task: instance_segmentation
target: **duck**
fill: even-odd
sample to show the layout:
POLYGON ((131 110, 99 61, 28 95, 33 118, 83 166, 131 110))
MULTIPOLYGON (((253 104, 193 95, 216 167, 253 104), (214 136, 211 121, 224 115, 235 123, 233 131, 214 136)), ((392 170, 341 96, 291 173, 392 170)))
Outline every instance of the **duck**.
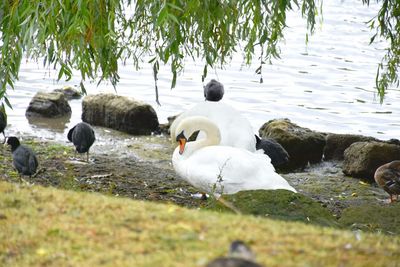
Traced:
POLYGON ((0 108, 0 133, 2 133, 4 137, 3 145, 6 142, 5 129, 7 125, 7 117, 5 111, 4 102, 0 108))
POLYGON ((205 267, 261 267, 263 266, 255 262, 255 255, 251 250, 243 241, 239 240, 234 240, 230 245, 229 252, 227 257, 220 257, 208 263, 205 267))
POLYGON ((259 136, 255 135, 256 141, 256 150, 261 150, 267 155, 271 158, 271 162, 274 167, 278 168, 285 164, 289 162, 289 155, 287 151, 275 140, 272 138, 260 138, 259 136))
POLYGON ((21 145, 19 140, 16 136, 11 136, 7 138, 6 142, 11 148, 13 163, 14 168, 16 169, 20 176, 23 175, 31 176, 35 174, 38 166, 38 160, 35 154, 32 149, 24 145, 21 145))
POLYGON ((377 168, 374 175, 374 178, 377 184, 384 189, 384 191, 388 193, 390 197, 389 201, 391 203, 398 200, 398 195, 400 195, 400 160, 396 160, 385 164, 377 168))
POLYGON ((224 88, 223 84, 219 82, 214 79, 210 79, 212 80, 208 83, 206 85, 204 88, 204 96, 206 101, 212 101, 216 102, 220 101, 223 97, 224 93, 224 88))
MULTIPOLYGON (((177 133, 176 129, 178 125, 184 119, 191 116, 202 116, 206 117, 214 123, 217 124, 220 130, 221 139, 219 145, 230 146, 245 149, 251 152, 256 152, 256 141, 253 129, 249 121, 244 117, 235 109, 224 103, 220 102, 204 101, 206 102, 199 103, 190 109, 177 116, 170 126, 170 131, 171 141, 175 142, 176 133, 177 133)), ((204 138, 204 134, 200 132, 197 138, 204 138)))
POLYGON ((247 150, 235 147, 219 145, 221 138, 221 134, 216 124, 208 118, 201 116, 191 116, 182 120, 176 129, 176 140, 179 144, 174 151, 172 157, 173 168, 181 179, 185 180, 199 190, 214 195, 217 199, 222 194, 233 194, 240 191, 262 189, 270 190, 277 189, 285 189, 293 192, 297 191, 282 177, 276 173, 270 159, 267 155, 258 153, 253 153, 247 150), (188 142, 188 137, 197 130, 203 131, 207 137, 202 139, 188 142))
POLYGON ((90 148, 93 144, 96 139, 95 138, 95 133, 91 125, 85 122, 80 122, 70 129, 67 136, 68 140, 72 142, 76 148, 76 152, 81 153, 87 153, 87 157, 86 161, 89 162, 89 150, 90 148))

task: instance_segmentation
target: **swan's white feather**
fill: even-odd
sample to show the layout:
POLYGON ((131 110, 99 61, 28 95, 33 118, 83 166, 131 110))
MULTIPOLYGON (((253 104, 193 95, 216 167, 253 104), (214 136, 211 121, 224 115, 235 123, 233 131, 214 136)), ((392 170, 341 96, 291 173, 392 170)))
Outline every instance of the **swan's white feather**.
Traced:
POLYGON ((254 153, 247 150, 228 146, 213 145, 219 142, 219 133, 216 125, 206 118, 197 116, 194 116, 183 119, 176 129, 189 136, 195 130, 204 130, 207 134, 206 139, 187 143, 183 154, 179 154, 179 146, 175 149, 172 159, 174 169, 180 177, 204 192, 222 194, 231 194, 244 190, 267 189, 284 189, 297 192, 283 177, 276 173, 269 157, 264 154, 254 153))
POLYGON ((267 189, 285 189, 296 192, 294 188, 290 186, 285 179, 275 172, 274 167, 269 163, 270 158, 262 154, 257 154, 241 149, 225 146, 208 146, 193 152, 187 159, 178 154, 179 148, 175 149, 173 157, 173 165, 177 173, 184 179, 195 187, 206 192, 210 192, 215 184, 217 193, 231 194, 244 190, 267 189), (222 182, 218 183, 219 177, 222 178, 222 182))

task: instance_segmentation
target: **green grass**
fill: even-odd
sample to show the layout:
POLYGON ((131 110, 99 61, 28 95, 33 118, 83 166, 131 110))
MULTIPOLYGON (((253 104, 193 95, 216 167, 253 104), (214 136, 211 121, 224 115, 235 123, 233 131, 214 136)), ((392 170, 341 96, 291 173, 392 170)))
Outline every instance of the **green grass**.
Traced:
POLYGON ((241 239, 250 244, 257 256, 257 260, 267 266, 396 266, 400 261, 400 237, 377 234, 363 234, 359 236, 349 231, 344 231, 292 222, 286 222, 250 216, 187 209, 173 205, 160 204, 113 197, 92 193, 65 191, 57 189, 0 182, 0 265, 7 266, 204 266, 207 261, 225 254, 228 245, 232 240, 241 239))

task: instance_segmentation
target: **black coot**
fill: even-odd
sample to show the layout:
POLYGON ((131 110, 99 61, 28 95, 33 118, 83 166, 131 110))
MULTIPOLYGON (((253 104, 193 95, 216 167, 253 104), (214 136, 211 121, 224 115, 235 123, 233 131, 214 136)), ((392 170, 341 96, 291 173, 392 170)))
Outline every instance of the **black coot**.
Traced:
POLYGON ((72 129, 70 129, 67 136, 69 141, 73 142, 77 152, 80 153, 87 153, 87 163, 89 160, 89 150, 95 140, 95 135, 94 131, 91 126, 87 123, 83 122, 76 124, 72 129))
POLYGON ((207 264, 207 267, 261 267, 263 266, 255 262, 255 256, 251 250, 244 242, 238 240, 231 243, 229 253, 227 257, 220 257, 207 264))
POLYGON ((279 167, 285 164, 289 161, 289 155, 288 153, 278 142, 271 138, 264 138, 262 139, 256 135, 255 134, 256 140, 256 149, 262 149, 264 150, 264 154, 268 155, 271 159, 271 162, 275 168, 279 167))
POLYGON ((222 99, 222 98, 224 94, 224 88, 223 84, 213 79, 204 87, 204 96, 207 101, 212 101, 216 102, 222 99))
POLYGON ((38 161, 36 156, 34 152, 29 147, 20 144, 20 142, 17 137, 12 136, 7 138, 7 143, 11 148, 13 160, 13 165, 20 175, 27 175, 31 176, 36 173, 38 165, 38 161))

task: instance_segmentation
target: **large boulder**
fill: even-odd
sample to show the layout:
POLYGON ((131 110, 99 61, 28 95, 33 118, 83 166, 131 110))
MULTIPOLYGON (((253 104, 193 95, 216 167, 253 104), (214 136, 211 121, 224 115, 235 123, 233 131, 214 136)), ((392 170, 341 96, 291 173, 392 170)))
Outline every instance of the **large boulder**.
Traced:
POLYGON ((376 138, 359 135, 345 134, 339 134, 329 133, 326 137, 326 144, 323 151, 325 160, 344 160, 344 151, 352 144, 356 142, 373 141, 378 141, 376 138))
POLYGON ((148 104, 127 97, 114 95, 115 94, 100 94, 96 95, 89 95, 84 98, 82 104, 82 120, 93 125, 103 126, 126 132, 135 135, 148 135, 155 131, 157 131, 159 127, 159 123, 157 115, 154 109, 148 104))
POLYGON ((281 144, 288 153, 290 157, 289 162, 283 166, 281 166, 281 169, 286 170, 293 170, 299 168, 304 168, 309 163, 316 163, 321 161, 325 144, 325 136, 321 133, 316 132, 306 128, 301 127, 293 123, 288 119, 277 119, 266 122, 259 130, 259 135, 264 138, 273 138, 280 144, 281 144))
POLYGON ((400 146, 381 142, 360 142, 354 143, 347 148, 344 153, 344 159, 342 169, 343 173, 350 176, 359 178, 373 182, 374 180, 374 174, 377 168, 382 165, 391 161, 400 159, 400 146))
POLYGON ((239 212, 243 214, 248 214, 282 220, 295 221, 299 221, 305 223, 317 224, 327 226, 337 226, 335 217, 325 208, 319 203, 304 195, 286 190, 279 189, 277 190, 257 190, 241 191, 231 195, 222 195, 220 199, 211 198, 208 202, 206 208, 212 210, 232 212, 239 212))
POLYGON ((38 92, 32 99, 26 111, 26 116, 29 117, 34 116, 38 116, 50 118, 59 117, 71 114, 71 108, 66 99, 62 93, 54 92, 38 92))

